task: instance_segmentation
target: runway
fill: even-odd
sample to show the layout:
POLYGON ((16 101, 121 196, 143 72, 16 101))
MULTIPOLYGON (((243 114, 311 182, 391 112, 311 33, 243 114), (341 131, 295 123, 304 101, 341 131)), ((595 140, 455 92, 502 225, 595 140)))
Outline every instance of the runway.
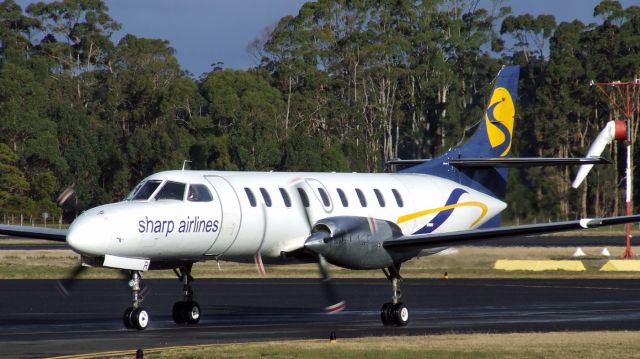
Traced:
POLYGON ((452 333, 591 330, 640 330, 640 280, 576 280, 460 279, 404 280, 403 285, 403 302, 411 309, 411 322, 407 328, 382 327, 379 317, 380 306, 391 297, 390 283, 383 279, 359 279, 335 280, 338 290, 349 306, 345 312, 330 316, 322 313, 322 292, 317 279, 207 279, 194 282, 196 297, 202 308, 203 318, 200 324, 193 326, 173 324, 170 313, 174 300, 179 299, 180 283, 176 280, 144 280, 150 291, 144 303, 151 316, 150 328, 141 332, 124 330, 120 318, 121 314, 130 303, 130 294, 125 284, 115 280, 82 280, 70 298, 60 296, 53 280, 0 280, 0 357, 37 357, 195 344, 310 338, 327 339, 334 330, 340 338, 350 337, 452 333))

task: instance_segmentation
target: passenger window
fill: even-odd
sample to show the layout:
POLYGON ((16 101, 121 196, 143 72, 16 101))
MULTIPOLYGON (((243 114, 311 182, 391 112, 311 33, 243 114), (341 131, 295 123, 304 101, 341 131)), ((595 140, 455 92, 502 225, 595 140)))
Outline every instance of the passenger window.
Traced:
POLYGON ((377 198, 378 202, 380 206, 381 207, 385 207, 385 202, 384 198, 382 194, 378 189, 374 189, 374 192, 377 198))
POLYGON ((286 207, 291 207, 291 201, 287 191, 283 188, 279 188, 279 190, 283 199, 284 203, 286 207))
POLYGON ((299 195, 304 207, 308 207, 310 206, 309 199, 305 191, 301 188, 297 188, 299 195))
POLYGON ((360 189, 356 188, 355 190, 360 202, 361 206, 363 207, 367 207, 367 203, 366 198, 364 195, 364 194, 360 189))
POLYGON ((261 193, 265 203, 267 207, 271 207, 272 206, 272 202, 269 194, 265 188, 261 188, 259 189, 261 193))
POLYGON ((255 208, 257 204, 256 199, 253 193, 250 188, 244 187, 246 194, 251 206, 255 208))
POLYGON ((151 180, 143 183, 139 185, 133 190, 131 195, 128 197, 132 200, 148 200, 162 182, 159 180, 151 180))
POLYGON ((331 203, 328 195, 324 189, 322 188, 318 188, 318 193, 319 191, 320 196, 325 207, 330 207, 331 203))
POLYGON ((338 188, 337 191, 338 194, 342 203, 343 207, 348 207, 348 201, 346 196, 342 189, 338 188))
POLYGON ((182 201, 184 198, 186 184, 177 182, 167 181, 155 197, 156 200, 178 200, 182 201))
POLYGON ((396 189, 392 189, 392 192, 399 207, 403 207, 403 200, 400 194, 396 189))

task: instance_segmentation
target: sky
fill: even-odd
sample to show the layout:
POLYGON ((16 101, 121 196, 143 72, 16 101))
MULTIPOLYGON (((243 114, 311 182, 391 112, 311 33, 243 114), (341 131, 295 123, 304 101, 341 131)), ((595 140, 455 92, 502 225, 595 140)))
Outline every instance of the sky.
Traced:
MULTIPOLYGON (((130 33, 138 37, 156 38, 168 40, 175 51, 180 65, 197 77, 212 69, 211 65, 218 62, 223 62, 223 68, 245 69, 257 65, 256 61, 247 50, 248 45, 262 34, 265 28, 275 25, 280 18, 289 15, 296 15, 305 0, 137 0, 133 1, 119 0, 106 0, 111 17, 122 24, 122 29, 113 36, 113 40, 116 44, 124 35, 130 33)), ((514 15, 529 13, 533 15, 546 14, 554 15, 557 22, 579 19, 585 23, 597 22, 592 16, 594 8, 600 0, 501 0, 501 6, 511 6, 514 15)), ((640 0, 619 0, 625 8, 631 5, 640 5, 640 0)), ((34 1, 18 0, 19 4, 24 7, 34 1)), ((481 4, 491 6, 491 0, 481 0, 481 4)))

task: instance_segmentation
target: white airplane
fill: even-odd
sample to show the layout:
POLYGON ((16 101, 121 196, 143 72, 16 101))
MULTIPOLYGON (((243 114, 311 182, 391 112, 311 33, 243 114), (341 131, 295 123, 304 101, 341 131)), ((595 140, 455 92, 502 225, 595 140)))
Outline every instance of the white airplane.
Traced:
POLYGON ((465 143, 432 160, 393 161, 410 167, 395 173, 301 173, 194 171, 167 171, 154 174, 142 180, 123 201, 90 209, 81 214, 67 230, 60 230, 4 225, 0 226, 0 234, 64 241, 82 257, 82 265, 73 272, 72 279, 86 266, 120 269, 129 273, 134 304, 124 312, 124 323, 127 328, 146 329, 150 316, 142 306, 141 273, 148 270, 173 269, 183 284, 183 298, 174 305, 172 312, 175 323, 198 323, 201 314, 199 304, 193 300, 191 269, 194 263, 209 260, 255 262, 260 271, 264 271, 263 263, 282 264, 317 262, 324 280, 329 312, 341 311, 345 306, 328 281, 327 262, 349 269, 381 269, 392 284, 392 300, 381 307, 382 324, 404 326, 409 322, 409 309, 401 302, 400 273, 401 264, 417 256, 436 253, 451 245, 493 238, 527 235, 640 221, 640 215, 581 220, 499 228, 499 213, 505 209, 506 170, 510 166, 555 165, 601 163, 601 158, 565 159, 509 158, 514 123, 519 67, 511 66, 500 70, 487 110, 474 135, 465 143))

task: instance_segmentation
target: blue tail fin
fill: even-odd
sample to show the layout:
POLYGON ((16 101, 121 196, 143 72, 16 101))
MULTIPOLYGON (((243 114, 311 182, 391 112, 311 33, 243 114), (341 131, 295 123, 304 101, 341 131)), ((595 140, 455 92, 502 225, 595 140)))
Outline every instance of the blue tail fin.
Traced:
POLYGON ((471 158, 492 158, 508 156, 511 148, 515 118, 515 106, 520 66, 509 66, 501 69, 497 76, 496 83, 492 93, 485 113, 475 133, 463 144, 450 150, 436 158, 413 167, 402 170, 401 172, 429 174, 449 179, 470 187, 497 198, 504 199, 506 190, 507 168, 491 167, 482 167, 460 168, 449 165, 449 160, 471 158))

